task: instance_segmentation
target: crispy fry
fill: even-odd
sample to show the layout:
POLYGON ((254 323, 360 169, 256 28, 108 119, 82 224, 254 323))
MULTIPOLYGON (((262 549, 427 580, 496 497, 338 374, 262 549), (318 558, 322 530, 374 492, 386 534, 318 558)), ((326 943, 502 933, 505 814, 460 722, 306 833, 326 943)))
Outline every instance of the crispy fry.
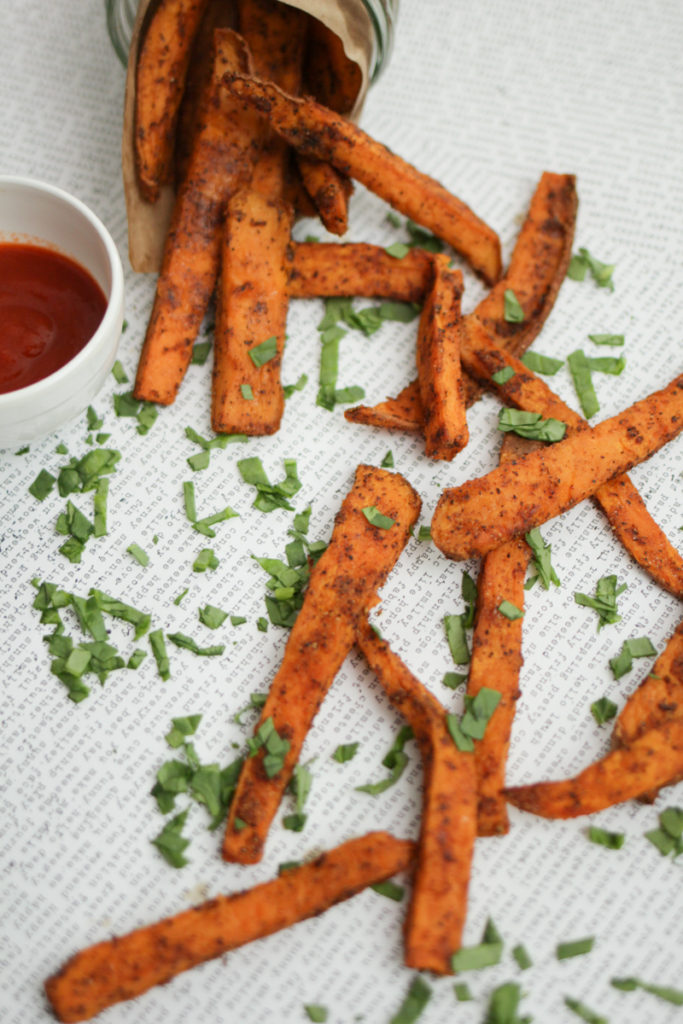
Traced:
POLYGON ((207 4, 207 0, 160 0, 150 20, 140 49, 136 72, 135 128, 134 132, 136 167, 140 189, 145 198, 152 203, 158 198, 160 185, 172 180, 172 166, 176 124, 194 39, 207 4))
POLYGON ((451 955, 460 948, 466 913, 471 863, 476 835, 476 775, 473 754, 457 750, 446 726, 445 709, 408 669, 386 642, 378 637, 366 620, 359 625, 357 636, 359 646, 392 703, 404 716, 412 728, 420 749, 424 766, 424 793, 417 863, 412 898, 405 925, 405 961, 407 966, 440 974, 452 973, 451 955))
MULTIPOLYGON (((522 611, 524 607, 524 579, 531 555, 530 547, 521 539, 516 539, 489 553, 484 560, 477 582, 478 595, 467 687, 468 695, 473 697, 485 686, 493 685, 501 694, 501 700, 487 725, 484 737, 475 744, 474 756, 477 778, 478 806, 478 834, 484 836, 502 835, 508 832, 509 826, 506 802, 502 793, 512 725, 519 693, 519 675, 522 664, 522 618, 511 620, 499 612, 501 601, 508 600, 522 611)), ((501 448, 500 463, 506 463, 536 447, 539 443, 506 434, 501 448)))
POLYGON ((414 380, 401 391, 398 396, 389 398, 385 401, 373 406, 359 406, 345 410, 344 416, 347 421, 386 429, 417 433, 421 433, 423 428, 423 414, 418 380, 414 380))
POLYGON ((433 274, 431 257, 423 250, 416 248, 399 260, 389 255, 383 248, 365 243, 292 243, 289 256, 289 293, 291 298, 302 298, 340 296, 376 297, 408 302, 422 302, 433 274))
POLYGON ((284 406, 284 398, 280 380, 281 361, 284 345, 288 301, 286 255, 294 211, 283 203, 267 199, 256 192, 245 189, 229 201, 224 232, 216 319, 214 365, 212 384, 212 428, 217 433, 271 434, 278 429, 284 406), (269 339, 275 339, 274 355, 261 365, 255 365, 252 352, 269 339))
MULTIPOLYGON (((226 200, 250 175, 258 122, 253 113, 228 98, 213 78, 208 90, 187 176, 176 198, 171 226, 165 245, 162 269, 158 280, 154 304, 139 362, 134 394, 139 399, 166 404, 172 404, 191 358, 192 347, 213 291, 218 271, 220 236, 226 200)), ((241 40, 231 30, 218 30, 215 36, 215 75, 220 74, 225 67, 246 66, 248 59, 241 40)))
POLYGON ((627 701, 615 723, 614 730, 615 740, 621 745, 627 745, 649 730, 673 718, 683 717, 683 622, 681 622, 667 644, 666 648, 657 659, 650 673, 627 701))
POLYGON ((522 809, 547 818, 569 818, 596 812, 618 803, 635 798, 652 789, 670 785, 683 774, 683 716, 646 731, 627 747, 615 750, 591 765, 574 778, 555 782, 546 782, 506 789, 503 793, 509 802, 522 809))
POLYGON ((215 898, 184 912, 110 941, 104 941, 76 954, 44 985, 55 1017, 62 1022, 86 1021, 114 1003, 133 998, 199 964, 313 916, 410 866, 414 853, 414 843, 376 831, 347 842, 317 857, 314 861, 285 871, 278 877, 247 890, 215 898))
POLYGON ((288 142, 306 155, 328 161, 340 171, 359 181, 413 220, 431 230, 453 246, 487 282, 493 284, 500 275, 500 245, 497 235, 461 201, 433 179, 422 173, 375 141, 350 122, 310 99, 300 99, 286 94, 271 83, 243 74, 229 73, 224 76, 224 84, 234 95, 251 103, 267 116, 272 127, 288 142))
POLYGON ((327 162, 314 159, 299 154, 297 160, 300 173, 306 189, 311 198, 323 224, 329 232, 340 236, 345 234, 348 226, 348 201, 353 188, 350 179, 338 172, 327 162))
POLYGON ((417 360, 426 454, 433 459, 451 460, 466 445, 469 436, 465 412, 465 391, 460 362, 461 341, 464 329, 460 306, 463 288, 462 272, 449 269, 449 258, 444 255, 436 255, 433 262, 434 269, 432 285, 427 295, 420 319, 417 344, 417 360))
POLYGON ((337 516, 330 544, 312 571, 304 603, 289 636, 282 663, 274 679, 258 725, 271 718, 277 734, 290 743, 282 768, 271 779, 266 775, 261 751, 245 761, 232 803, 223 848, 224 859, 248 864, 260 860, 267 832, 300 753, 306 734, 343 660, 354 643, 355 628, 360 616, 375 602, 377 594, 405 544, 422 505, 417 494, 402 476, 361 464, 357 469, 354 483, 337 516), (362 510, 374 508, 395 521, 388 529, 373 525, 362 510))
POLYGON ((660 391, 654 393, 612 418, 505 466, 499 466, 487 475, 442 493, 432 521, 432 537, 439 548, 450 558, 459 559, 483 555, 497 546, 538 526, 595 493, 602 484, 643 461, 679 434, 683 426, 683 378, 682 374, 660 391))

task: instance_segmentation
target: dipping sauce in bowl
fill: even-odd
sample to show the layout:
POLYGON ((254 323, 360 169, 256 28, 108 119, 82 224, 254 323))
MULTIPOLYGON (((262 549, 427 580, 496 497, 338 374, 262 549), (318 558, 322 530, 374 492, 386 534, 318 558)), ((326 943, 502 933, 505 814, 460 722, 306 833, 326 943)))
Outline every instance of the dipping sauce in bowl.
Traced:
POLYGON ((34 383, 48 376, 69 362, 86 344, 95 333, 103 318, 107 305, 103 291, 88 272, 72 259, 56 251, 34 245, 20 244, 0 244, 0 394, 10 392, 34 383))

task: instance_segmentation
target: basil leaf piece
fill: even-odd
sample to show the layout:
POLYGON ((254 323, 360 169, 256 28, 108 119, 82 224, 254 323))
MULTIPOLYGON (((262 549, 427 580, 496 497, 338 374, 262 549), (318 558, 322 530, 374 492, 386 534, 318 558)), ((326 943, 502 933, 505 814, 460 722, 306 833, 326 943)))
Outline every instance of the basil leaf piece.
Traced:
POLYGON ((504 407, 499 414, 498 429, 504 432, 513 432, 525 438, 553 442, 557 442, 563 439, 566 433, 566 423, 553 418, 544 419, 541 413, 532 412, 504 407))
POLYGON ((379 894, 387 898, 397 902, 401 902, 405 893, 405 888, 390 880, 386 880, 372 885, 369 887, 379 894))
POLYGON ((581 247, 576 254, 572 255, 568 269, 567 276, 575 281, 583 281, 588 271, 598 287, 606 287, 613 291, 614 287, 612 277, 615 266, 603 263, 592 256, 586 248, 581 247))
POLYGON ((328 1018, 328 1013, 327 1008, 319 1004, 306 1004, 304 1007, 310 1021, 314 1022, 314 1024, 324 1024, 328 1018))
POLYGON ((154 656, 159 674, 164 681, 170 679, 170 665, 168 657, 163 633, 161 629, 157 629, 149 634, 150 645, 154 656))
POLYGON ((618 709, 617 705, 606 697, 603 697, 592 703, 590 707, 591 712, 596 722, 599 726, 603 725, 615 717, 618 709))
POLYGON ((498 611, 506 618, 511 621, 515 621, 524 617, 524 612, 513 603, 505 599, 498 605, 498 611))
POLYGON ((533 562, 538 574, 533 581, 528 581, 530 587, 537 579, 547 591, 552 583, 556 586, 561 586, 560 581, 551 563, 551 545, 545 543, 539 529, 535 527, 525 535, 525 539, 533 554, 533 562))
POLYGON ((451 956, 451 963, 454 971, 479 970, 499 963, 502 955, 503 947, 503 942, 490 918, 487 922, 481 942, 477 946, 463 947, 451 956))
POLYGON ((242 383, 240 386, 241 397, 245 400, 250 401, 254 400, 254 396, 252 388, 250 384, 246 383, 242 383))
POLYGON ((521 356, 521 361, 527 368, 533 372, 551 376, 556 374, 564 364, 564 360, 544 355, 534 351, 528 351, 521 356))
POLYGON ((176 646, 182 649, 186 649, 199 656, 219 656, 224 653, 225 645, 215 645, 206 647, 202 647, 192 638, 181 632, 167 633, 167 639, 176 646))
POLYGON ((209 570, 214 571, 220 563, 218 559, 211 548, 203 548, 196 557, 191 568, 195 572, 203 572, 209 570))
POLYGON ((134 559, 137 563, 143 567, 146 567, 149 563, 149 557, 146 553, 136 542, 132 542, 127 548, 126 550, 134 559))
POLYGON ((453 987, 456 1000, 459 1002, 471 1001, 473 997, 468 985, 463 982, 455 983, 453 987))
POLYGON ((592 1010, 583 1003, 569 996, 564 996, 564 1004, 587 1024, 609 1024, 608 1019, 604 1017, 592 1010))
POLYGON ((302 391, 305 387, 308 381, 308 377, 306 373, 302 373, 294 384, 283 385, 283 392, 285 399, 289 399, 295 392, 302 391))
POLYGON ((504 293, 504 321, 512 323, 519 323, 523 322, 525 318, 523 309, 517 297, 512 289, 506 289, 504 293))
POLYGON ((558 960, 562 960, 571 958, 589 953, 593 948, 595 941, 595 937, 587 937, 581 939, 560 943, 556 946, 556 956, 558 960))
POLYGON ((487 1011, 486 1024, 520 1024, 520 1020, 517 1014, 522 993, 519 985, 514 982, 507 982, 495 988, 491 994, 487 1011))
POLYGON ((207 361, 212 345, 210 340, 196 342, 193 346, 191 360, 191 365, 204 365, 207 361))
POLYGON ((449 733, 458 750, 462 752, 472 752, 474 749, 474 744, 472 738, 465 734, 461 728, 460 721, 457 715, 452 713, 446 713, 446 725, 449 733))
POLYGON ((382 761, 383 766, 388 768, 390 773, 388 777, 376 783, 370 783, 355 787, 356 790, 374 796, 379 795, 396 783, 401 776, 408 763, 408 757, 404 750, 405 743, 414 736, 412 730, 409 726, 404 726, 400 730, 392 746, 382 761))
POLYGON ((518 966, 521 970, 525 970, 533 966, 533 962, 528 952, 523 944, 519 944, 512 948, 512 954, 518 966))
POLYGON ((393 300, 393 301, 388 300, 381 303, 379 307, 379 315, 382 320, 410 323, 420 314, 421 307, 416 303, 405 302, 393 300))
POLYGON ((515 376, 515 371, 510 366, 505 366, 504 368, 492 374, 492 379, 494 383, 502 385, 508 382, 511 378, 515 376))
POLYGON ((620 849, 624 846, 625 838, 624 833, 611 832, 596 826, 591 825, 588 829, 587 836, 590 841, 611 850, 620 849))
POLYGON ((341 744, 337 747, 332 755, 332 758, 339 763, 346 763, 354 758, 357 752, 359 746, 359 742, 353 742, 351 743, 341 744))
POLYGON ((395 520, 383 514, 374 506, 367 506, 362 509, 362 513, 370 524, 380 529, 388 530, 395 524, 395 520))
POLYGON ((587 337, 596 344, 617 347, 623 346, 625 342, 625 336, 622 334, 612 334, 605 333, 601 334, 591 334, 587 337))
POLYGON ((124 370, 120 360, 117 359, 113 364, 111 372, 117 384, 122 384, 127 383, 129 379, 124 370))
POLYGON ((598 612, 599 619, 597 628, 598 632, 604 625, 616 623, 622 619, 617 611, 617 597, 627 589, 627 584, 617 585, 617 575, 609 575, 599 579, 596 588, 596 593, 594 598, 580 592, 575 592, 574 597, 576 604, 592 608, 598 612))
POLYGON ((588 420, 599 411, 600 405, 593 385, 591 361, 580 348, 569 355, 567 361, 580 405, 584 415, 588 420))
POLYGON ((623 991, 632 991, 638 988, 644 991, 654 995, 666 1001, 678 1006, 683 1006, 683 991, 669 986, 662 986, 644 982, 636 978, 626 978, 622 979, 614 978, 610 982, 613 987, 623 991))
POLYGON ((397 259, 403 259, 410 251, 410 246, 405 243, 397 242, 385 248, 387 254, 397 259))
POLYGON ((51 492, 56 481, 54 476, 44 469, 41 469, 37 476, 28 488, 30 494, 39 501, 43 501, 51 492))
POLYGON ((151 841, 157 848, 166 861, 173 867, 178 868, 185 866, 189 861, 182 855, 189 844, 189 840, 183 837, 181 833, 186 821, 188 813, 187 809, 167 823, 159 834, 151 841))
POLYGON ((204 607, 199 609, 198 616, 201 623, 211 629, 216 629, 220 627, 228 616, 228 613, 213 605, 207 603, 204 607))
POLYGON ((467 681, 467 674, 452 672, 446 672, 443 677, 442 684, 452 689, 456 689, 467 681))
POLYGON ((415 975, 411 983, 407 994, 399 1010, 390 1020, 390 1024, 413 1024, 421 1015, 432 995, 432 990, 420 975, 415 975))
POLYGON ((202 714, 197 715, 185 716, 172 719, 172 727, 165 737, 167 743, 170 747, 175 748, 182 746, 186 737, 195 733, 202 719, 202 714))
POLYGON ((470 659, 470 655, 465 632, 465 614, 452 614, 444 616, 444 627, 449 648, 453 662, 457 665, 463 665, 469 663, 470 659))
POLYGON ((278 352, 276 336, 271 336, 261 343, 249 349, 248 352, 250 358, 255 367, 260 368, 277 356, 278 352))
POLYGON ((621 374, 626 366, 626 362, 624 357, 614 358, 616 357, 589 357, 588 362, 591 370, 617 376, 621 374))

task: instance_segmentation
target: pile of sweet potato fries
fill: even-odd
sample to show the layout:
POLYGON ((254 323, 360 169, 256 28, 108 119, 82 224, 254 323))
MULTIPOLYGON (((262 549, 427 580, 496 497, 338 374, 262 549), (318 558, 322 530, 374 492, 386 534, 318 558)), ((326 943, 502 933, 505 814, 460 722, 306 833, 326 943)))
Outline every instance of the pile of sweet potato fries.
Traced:
POLYGON ((337 517, 329 547, 311 570, 310 583, 255 732, 264 742, 244 764, 228 817, 222 857, 245 865, 260 860, 269 829, 313 720, 346 655, 356 644, 418 741, 425 769, 422 823, 417 845, 377 832, 352 841, 259 887, 219 899, 77 954, 45 984, 50 1002, 60 1021, 80 1021, 210 958, 310 916, 413 864, 414 884, 405 929, 405 963, 415 968, 446 975, 461 944, 474 839, 508 832, 507 802, 545 817, 572 817, 653 793, 683 776, 683 623, 616 721, 613 751, 571 780, 505 789, 505 765, 519 687, 525 575, 531 553, 524 534, 589 496, 602 508, 618 540, 660 586, 683 598, 683 560, 653 520, 626 473, 683 429, 683 376, 593 429, 519 359, 542 328, 568 269, 577 207, 575 180, 569 174, 542 174, 506 271, 502 272, 497 235, 445 188, 376 142, 338 112, 351 109, 357 85, 335 65, 333 41, 321 62, 321 29, 294 8, 269 0, 239 0, 234 6, 197 0, 160 0, 148 21, 137 72, 136 144, 140 187, 151 203, 175 173, 179 174, 174 212, 134 392, 139 399, 170 404, 178 393, 208 301, 217 293, 212 419, 216 432, 268 434, 278 430, 283 407, 280 367, 289 298, 362 295, 422 303, 416 346, 417 377, 395 399, 346 411, 348 421, 424 434, 426 456, 450 460, 468 443, 466 408, 488 387, 510 406, 564 422, 567 437, 551 445, 506 436, 497 470, 442 494, 433 519, 431 537, 449 559, 482 558, 468 691, 476 719, 476 697, 496 697, 474 742, 457 744, 445 709, 369 625, 368 614, 417 521, 421 499, 401 475, 362 465, 337 517), (492 288, 469 315, 461 314, 462 276, 445 257, 414 249, 400 260, 371 245, 295 243, 290 236, 295 213, 316 209, 329 230, 343 235, 352 178, 451 245, 492 288), (512 290, 523 313, 512 322, 505 316, 505 294, 512 290), (271 736, 276 736, 279 758, 267 760, 271 736), (521 611, 518 617, 500 613, 503 600, 521 611), (326 105, 301 95, 314 91, 326 105))

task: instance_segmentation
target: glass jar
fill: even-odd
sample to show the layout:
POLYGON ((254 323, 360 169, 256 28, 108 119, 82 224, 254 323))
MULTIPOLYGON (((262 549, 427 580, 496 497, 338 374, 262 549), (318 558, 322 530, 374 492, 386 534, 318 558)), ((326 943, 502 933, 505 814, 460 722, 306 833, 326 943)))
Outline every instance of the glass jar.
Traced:
MULTIPOLYGON (((368 77, 371 82, 376 80, 382 69, 388 62, 392 48, 398 4, 398 0, 337 0, 337 3, 331 2, 330 6, 351 8, 355 15, 367 23, 367 34, 370 38, 371 46, 371 55, 368 70, 368 77)), ((105 0, 107 27, 112 44, 124 67, 127 63, 130 44, 138 8, 139 0, 105 0)), ((297 3, 293 5, 306 9, 306 3, 297 3)))

